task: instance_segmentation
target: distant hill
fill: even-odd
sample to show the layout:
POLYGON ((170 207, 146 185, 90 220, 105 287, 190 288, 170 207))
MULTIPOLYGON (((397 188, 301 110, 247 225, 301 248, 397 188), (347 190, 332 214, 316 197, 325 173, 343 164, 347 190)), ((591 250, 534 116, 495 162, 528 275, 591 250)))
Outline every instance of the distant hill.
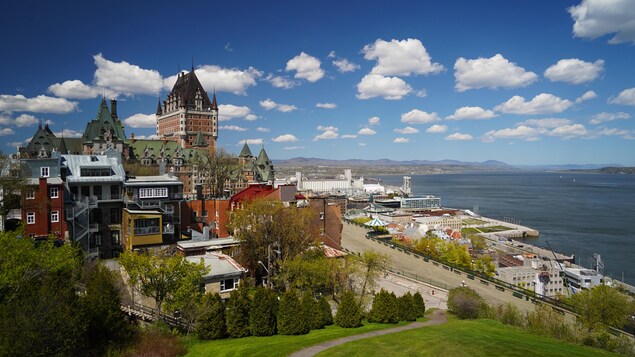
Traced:
POLYGON ((601 169, 605 167, 622 167, 622 165, 616 164, 563 164, 561 165, 518 165, 517 167, 529 170, 554 171, 564 171, 587 170, 594 170, 601 169))
POLYGON ((584 172, 594 173, 615 174, 635 174, 635 167, 617 167, 611 166, 613 167, 604 167, 597 169, 574 170, 569 170, 571 171, 584 172))
POLYGON ((490 160, 482 162, 466 162, 455 160, 441 160, 437 161, 423 160, 402 160, 380 159, 373 160, 353 159, 338 160, 330 159, 296 157, 285 160, 274 160, 274 164, 278 166, 340 166, 344 167, 367 166, 457 166, 470 167, 499 168, 512 169, 514 167, 506 163, 494 160, 490 160))

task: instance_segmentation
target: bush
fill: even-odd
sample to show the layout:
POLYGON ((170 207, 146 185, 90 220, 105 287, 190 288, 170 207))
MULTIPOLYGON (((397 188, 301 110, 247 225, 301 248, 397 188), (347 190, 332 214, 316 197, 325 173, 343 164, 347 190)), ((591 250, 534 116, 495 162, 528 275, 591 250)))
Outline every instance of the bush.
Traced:
POLYGON ((498 320, 504 324, 510 325, 512 326, 523 327, 525 323, 524 318, 517 306, 511 303, 508 303, 504 305, 499 305, 496 309, 495 313, 498 320))
POLYGON ((419 292, 417 292, 413 295, 413 299, 416 307, 416 310, 415 310, 417 318, 422 317, 424 316, 425 312, 425 304, 424 300, 422 296, 419 292))
POLYGON ((345 328, 353 328, 361 326, 361 322, 362 316, 361 308, 355 300, 355 297, 352 291, 345 291, 342 295, 341 302, 339 305, 335 318, 335 323, 339 326, 345 328))
POLYGON ((296 292, 293 290, 289 290, 281 296, 277 319, 278 333, 284 335, 299 335, 309 333, 309 324, 305 319, 305 315, 303 312, 302 306, 296 292))
POLYGON ((301 306, 302 310, 309 329, 311 330, 316 329, 321 329, 325 326, 322 322, 321 310, 317 300, 316 300, 311 292, 308 290, 302 295, 301 306))
POLYGON ((249 323, 250 302, 248 289, 245 285, 241 285, 239 288, 231 292, 230 297, 227 303, 226 320, 227 332, 230 337, 235 338, 250 336, 249 323))
POLYGON ((249 315, 249 322, 251 334, 255 336, 269 336, 277 334, 277 319, 278 301, 276 293, 271 289, 263 287, 258 287, 254 294, 249 315))
POLYGON ((160 326, 160 324, 152 324, 149 328, 142 332, 132 350, 126 352, 121 354, 122 357, 147 356, 166 357, 181 356, 187 354, 187 348, 183 340, 179 338, 179 336, 170 332, 168 326, 160 326))
POLYGON ((470 319, 485 318, 491 316, 491 311, 488 305, 476 291, 468 287, 460 287, 450 290, 448 297, 448 310, 460 318, 465 319, 470 319))
POLYGON ((416 312, 416 307, 415 302, 410 292, 407 293, 397 298, 397 307, 399 319, 401 321, 414 321, 417 319, 416 312))
POLYGON ((368 317, 369 322, 387 323, 392 324, 399 322, 399 311, 397 305, 397 299, 394 294, 388 292, 382 288, 379 293, 376 294, 373 300, 371 310, 368 317))
POLYGON ((320 311, 321 321, 322 326, 329 326, 333 324, 333 317, 331 307, 330 305, 324 297, 320 297, 319 301, 318 302, 320 311))
POLYGON ((196 334, 198 338, 203 340, 218 339, 224 338, 226 333, 225 316, 225 306, 218 293, 212 294, 204 294, 202 301, 201 311, 197 320, 195 328, 196 334))
POLYGON ((533 311, 527 314, 526 321, 526 326, 529 331, 536 334, 551 337, 570 342, 578 342, 576 336, 580 335, 574 331, 570 324, 566 323, 563 315, 561 315, 554 311, 552 307, 547 305, 541 305, 536 307, 533 311))

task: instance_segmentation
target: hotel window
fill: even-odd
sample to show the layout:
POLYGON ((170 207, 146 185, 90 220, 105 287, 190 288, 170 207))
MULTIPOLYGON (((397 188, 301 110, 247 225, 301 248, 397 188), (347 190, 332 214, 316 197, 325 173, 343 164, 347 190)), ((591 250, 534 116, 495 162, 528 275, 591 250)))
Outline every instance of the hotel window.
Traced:
POLYGON ((139 189, 139 197, 142 198, 153 198, 168 197, 168 189, 164 187, 162 188, 143 188, 139 189))
POLYGON ((27 215, 27 224, 35 224, 35 213, 33 212, 28 212, 27 215))
POLYGON ((41 175, 39 176, 44 177, 49 177, 49 167, 42 167, 40 168, 41 170, 41 175))
POLYGON ((30 189, 26 191, 26 199, 35 199, 35 191, 30 189))
POLYGON ((51 214, 51 221, 52 223, 56 223, 59 222, 59 212, 57 211, 52 211, 51 214))
POLYGON ((238 285, 238 279, 236 278, 233 278, 229 279, 225 279, 221 280, 220 285, 220 291, 223 292, 234 290, 238 285))
POLYGON ((56 187, 51 187, 50 190, 50 198, 58 198, 59 196, 59 189, 56 187))

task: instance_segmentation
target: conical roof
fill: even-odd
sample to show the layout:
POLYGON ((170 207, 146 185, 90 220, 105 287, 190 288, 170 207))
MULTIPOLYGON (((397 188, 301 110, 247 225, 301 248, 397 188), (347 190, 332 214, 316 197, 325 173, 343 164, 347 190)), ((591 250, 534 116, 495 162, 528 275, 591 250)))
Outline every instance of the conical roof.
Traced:
POLYGON ((204 138, 204 136, 201 130, 199 128, 199 131, 193 144, 193 146, 198 147, 204 147, 208 145, 207 141, 204 138))
POLYGON ((243 147, 239 155, 239 157, 253 157, 253 155, 249 147, 246 142, 245 142, 243 147))
POLYGON ((191 72, 178 76, 177 80, 174 85, 172 91, 170 92, 170 96, 175 96, 181 100, 182 106, 195 106, 195 99, 197 92, 200 92, 202 96, 202 104, 203 108, 212 108, 212 103, 207 94, 193 70, 191 72))

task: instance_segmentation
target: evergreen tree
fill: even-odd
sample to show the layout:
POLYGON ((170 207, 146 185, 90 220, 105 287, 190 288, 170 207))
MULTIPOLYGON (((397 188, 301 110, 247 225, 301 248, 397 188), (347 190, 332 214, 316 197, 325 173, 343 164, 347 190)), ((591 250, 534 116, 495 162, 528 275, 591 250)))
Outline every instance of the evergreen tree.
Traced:
POLYGON ((331 307, 327 301, 323 296, 319 298, 318 305, 319 303, 321 322, 322 326, 329 326, 333 324, 333 317, 331 307))
POLYGON ((335 318, 335 322, 338 326, 346 328, 353 328, 361 326, 362 313, 361 308, 357 302, 354 295, 352 291, 348 290, 350 291, 345 291, 342 295, 341 302, 339 305, 335 318))
POLYGON ((227 332, 230 337, 235 338, 250 336, 249 323, 250 302, 248 288, 244 285, 240 285, 239 288, 231 292, 230 297, 227 303, 227 311, 226 318, 227 332))
POLYGON ((410 292, 407 293, 397 298, 397 304, 399 320, 402 321, 415 321, 417 317, 416 314, 416 307, 415 302, 410 292))
POLYGON ((277 327, 278 325, 278 333, 284 335, 297 335, 309 333, 309 325, 305 318, 305 314, 303 312, 302 306, 296 292, 293 290, 289 290, 281 296, 278 312, 277 327))
POLYGON ((314 297, 312 293, 308 290, 302 295, 301 305, 306 321, 310 330, 324 328, 324 325, 322 323, 321 311, 318 302, 314 297))
POLYGON ((277 321, 278 301, 276 293, 271 289, 263 287, 257 287, 251 304, 249 316, 249 322, 251 334, 255 336, 269 336, 277 334, 277 321))
POLYGON ((212 294, 208 293, 203 297, 202 302, 201 311, 196 323, 195 329, 197 337, 202 340, 219 339, 224 338, 226 333, 225 316, 225 306, 219 294, 218 293, 212 294))
POLYGON ((372 307, 368 318, 369 322, 387 323, 392 324, 399 322, 399 311, 397 305, 397 300, 394 294, 388 292, 382 288, 379 293, 376 294, 373 300, 372 307))
POLYGON ((417 318, 419 317, 423 317, 425 313, 425 304, 424 300, 422 296, 419 292, 417 292, 413 295, 413 299, 415 303, 416 309, 416 314, 417 318))

